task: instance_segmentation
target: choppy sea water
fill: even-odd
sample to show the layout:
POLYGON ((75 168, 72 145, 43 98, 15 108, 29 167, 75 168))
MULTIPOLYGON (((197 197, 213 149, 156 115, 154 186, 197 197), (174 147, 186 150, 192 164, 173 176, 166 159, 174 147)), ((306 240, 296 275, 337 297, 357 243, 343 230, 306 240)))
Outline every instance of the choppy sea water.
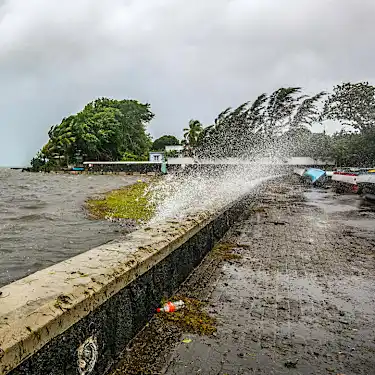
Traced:
POLYGON ((15 280, 26 276, 38 270, 71 257, 114 239, 120 235, 121 227, 113 223, 90 220, 86 217, 83 207, 84 201, 90 196, 133 183, 139 178, 130 176, 92 175, 67 175, 28 173, 6 169, 0 169, 0 287, 15 280))

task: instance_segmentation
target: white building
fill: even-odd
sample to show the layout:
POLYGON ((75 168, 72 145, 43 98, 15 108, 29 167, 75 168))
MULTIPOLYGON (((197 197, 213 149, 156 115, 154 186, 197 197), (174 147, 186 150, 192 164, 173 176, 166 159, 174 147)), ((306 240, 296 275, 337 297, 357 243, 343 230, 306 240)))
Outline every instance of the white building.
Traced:
POLYGON ((149 161, 151 162, 155 162, 155 163, 159 162, 161 163, 164 159, 164 152, 150 152, 149 155, 149 161))
POLYGON ((173 151, 182 152, 184 148, 184 146, 180 145, 172 145, 168 146, 165 146, 165 150, 166 152, 171 151, 173 151))
POLYGON ((181 157, 183 155, 184 147, 185 146, 179 145, 172 145, 170 146, 165 146, 165 151, 166 153, 171 152, 175 152, 177 155, 177 157, 181 157))

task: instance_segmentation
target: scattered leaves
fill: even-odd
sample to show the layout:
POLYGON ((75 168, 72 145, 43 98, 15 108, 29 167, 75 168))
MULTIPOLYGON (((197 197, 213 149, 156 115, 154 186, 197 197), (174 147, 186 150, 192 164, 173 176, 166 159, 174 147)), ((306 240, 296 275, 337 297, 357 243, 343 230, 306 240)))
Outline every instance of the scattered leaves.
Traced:
POLYGON ((232 243, 220 243, 215 246, 211 252, 211 256, 215 258, 218 258, 222 260, 231 260, 242 259, 241 255, 233 253, 233 249, 237 248, 238 247, 236 244, 232 243))

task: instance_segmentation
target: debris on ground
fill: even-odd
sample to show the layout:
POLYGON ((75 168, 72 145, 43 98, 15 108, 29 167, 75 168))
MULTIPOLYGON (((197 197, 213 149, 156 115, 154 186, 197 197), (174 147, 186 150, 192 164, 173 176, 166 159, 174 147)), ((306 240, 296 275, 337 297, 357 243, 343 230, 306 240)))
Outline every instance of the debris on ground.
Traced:
POLYGON ((239 247, 235 244, 233 243, 223 242, 225 243, 220 243, 216 245, 210 254, 210 257, 217 258, 221 260, 236 260, 241 259, 241 255, 235 253, 234 250, 235 249, 239 247))
POLYGON ((181 297, 180 300, 184 302, 184 309, 178 310, 174 314, 170 314, 160 315, 161 319, 163 319, 165 323, 173 324, 181 328, 184 332, 188 333, 192 333, 202 335, 209 335, 216 332, 216 320, 207 313, 204 308, 205 304, 198 300, 186 297, 181 297))
POLYGON ((284 366, 288 368, 295 368, 297 367, 298 359, 294 360, 289 360, 284 363, 284 366))
POLYGON ((174 312, 184 307, 185 305, 185 303, 181 300, 177 300, 179 301, 170 302, 170 301, 164 304, 161 308, 157 308, 157 312, 174 312))

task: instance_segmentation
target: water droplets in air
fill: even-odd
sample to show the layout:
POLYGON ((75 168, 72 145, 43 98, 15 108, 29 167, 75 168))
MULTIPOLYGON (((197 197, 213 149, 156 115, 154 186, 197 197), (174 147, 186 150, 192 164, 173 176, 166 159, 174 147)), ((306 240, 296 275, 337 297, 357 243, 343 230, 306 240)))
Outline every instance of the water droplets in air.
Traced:
POLYGON ((189 171, 184 170, 166 175, 166 176, 150 186, 152 194, 151 203, 156 206, 156 213, 151 222, 174 218, 180 219, 186 216, 204 211, 214 212, 219 210, 244 195, 251 192, 255 192, 261 183, 274 176, 276 172, 272 165, 261 165, 255 162, 247 163, 242 160, 232 164, 221 164, 217 161, 215 165, 197 165, 191 166, 189 171))

